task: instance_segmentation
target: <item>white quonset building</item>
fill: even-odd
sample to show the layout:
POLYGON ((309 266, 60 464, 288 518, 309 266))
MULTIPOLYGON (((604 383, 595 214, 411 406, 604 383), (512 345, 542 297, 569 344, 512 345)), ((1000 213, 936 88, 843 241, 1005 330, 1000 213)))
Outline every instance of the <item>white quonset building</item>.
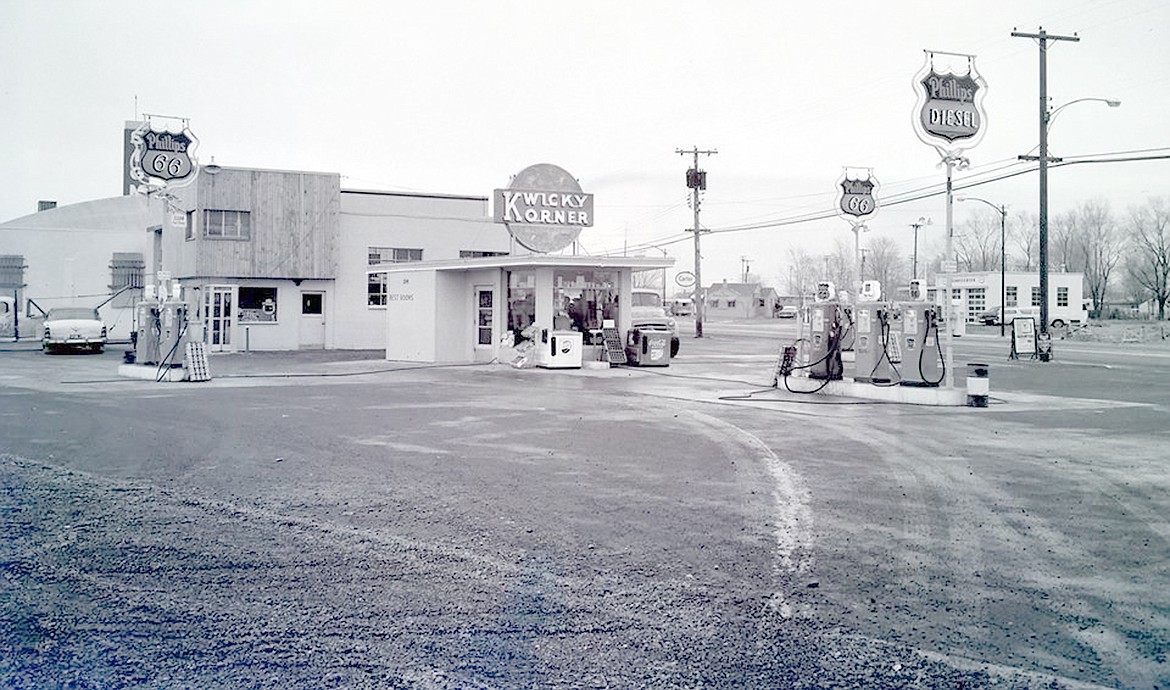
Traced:
POLYGON ((133 304, 140 296, 151 247, 147 228, 161 220, 165 207, 160 201, 138 196, 125 196, 54 207, 0 224, 0 294, 10 299, 16 307, 11 335, 35 339, 39 337, 38 316, 56 306, 99 306, 112 340, 127 340, 133 328, 133 304))

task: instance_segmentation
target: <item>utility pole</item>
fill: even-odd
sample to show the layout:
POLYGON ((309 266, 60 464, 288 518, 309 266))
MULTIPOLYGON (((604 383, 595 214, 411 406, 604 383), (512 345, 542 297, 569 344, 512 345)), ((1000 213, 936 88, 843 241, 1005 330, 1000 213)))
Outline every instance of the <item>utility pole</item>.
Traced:
POLYGON ((741 256, 741 268, 742 278, 741 282, 745 284, 748 282, 748 278, 750 271, 750 259, 745 256, 741 256))
POLYGON ((918 245, 918 235, 919 229, 925 225, 933 224, 930 218, 920 217, 917 223, 910 224, 914 231, 914 238, 912 262, 912 279, 917 279, 918 245))
POLYGON ((1046 65, 1048 41, 1066 41, 1079 42, 1079 37, 1049 34, 1041 27, 1038 33, 1028 33, 1013 31, 1010 36, 1034 39, 1038 41, 1039 49, 1039 155, 1035 157, 1031 156, 1020 156, 1020 160, 1037 160, 1039 164, 1039 247, 1040 333, 1043 338, 1048 336, 1049 313, 1048 290, 1048 185, 1047 174, 1049 162, 1059 162, 1060 158, 1049 158, 1048 153, 1048 133, 1050 113, 1048 106, 1046 65))
POLYGON ((675 149, 678 155, 685 155, 689 154, 693 156, 693 166, 687 173, 687 185, 692 191, 692 197, 694 244, 694 265, 695 281, 693 297, 693 301, 695 312, 695 338, 702 338, 702 318, 705 310, 703 300, 703 286, 701 273, 700 226, 700 190, 706 190, 706 172, 699 169, 699 155, 712 155, 719 152, 715 150, 698 150, 696 146, 689 150, 675 149))

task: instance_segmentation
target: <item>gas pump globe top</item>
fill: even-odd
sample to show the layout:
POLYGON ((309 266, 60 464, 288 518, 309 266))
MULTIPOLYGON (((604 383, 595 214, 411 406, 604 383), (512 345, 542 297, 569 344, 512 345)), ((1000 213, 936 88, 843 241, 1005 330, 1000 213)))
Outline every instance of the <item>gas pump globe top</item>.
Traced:
POLYGON ((909 299, 912 301, 926 301, 927 297, 927 291, 925 288, 924 281, 916 279, 909 282, 909 299))
POLYGON ((828 281, 818 282, 814 300, 819 303, 832 301, 836 295, 834 284, 828 281))
POLYGON ((875 302, 880 300, 881 292, 880 281, 869 280, 863 282, 859 296, 861 301, 870 302, 875 302))

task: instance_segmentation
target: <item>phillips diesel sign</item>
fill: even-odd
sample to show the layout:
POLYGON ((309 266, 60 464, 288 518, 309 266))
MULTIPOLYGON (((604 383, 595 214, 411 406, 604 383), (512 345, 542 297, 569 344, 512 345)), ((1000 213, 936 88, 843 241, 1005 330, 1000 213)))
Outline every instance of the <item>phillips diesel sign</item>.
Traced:
POLYGON ((986 83, 975 69, 974 56, 946 54, 939 53, 940 56, 957 57, 966 61, 966 73, 958 73, 935 68, 935 53, 928 51, 926 63, 913 82, 919 99, 914 120, 916 134, 926 143, 944 150, 961 150, 975 147, 985 130, 985 113, 981 104, 987 88, 986 83))
POLYGON ((545 253, 557 251, 566 247, 576 240, 582 228, 593 226, 594 195, 583 192, 577 180, 565 170, 553 164, 536 164, 526 168, 513 177, 508 188, 494 190, 493 216, 495 221, 504 224, 512 235, 521 245, 535 252, 545 253))

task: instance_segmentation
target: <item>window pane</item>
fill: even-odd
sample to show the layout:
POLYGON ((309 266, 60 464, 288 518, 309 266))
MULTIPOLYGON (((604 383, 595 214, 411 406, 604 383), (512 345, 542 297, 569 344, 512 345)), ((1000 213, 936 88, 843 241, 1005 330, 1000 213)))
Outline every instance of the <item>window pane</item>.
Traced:
POLYGON ((275 322, 277 318, 277 289, 273 287, 239 287, 238 300, 238 319, 240 323, 249 322, 254 323, 275 322))

